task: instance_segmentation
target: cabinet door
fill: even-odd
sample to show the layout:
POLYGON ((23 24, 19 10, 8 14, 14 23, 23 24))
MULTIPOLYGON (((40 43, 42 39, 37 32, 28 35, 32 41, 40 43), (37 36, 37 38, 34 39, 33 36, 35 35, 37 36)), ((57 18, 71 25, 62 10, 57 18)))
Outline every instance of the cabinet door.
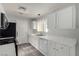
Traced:
POLYGON ((17 34, 16 32, 17 36, 16 34, 17 44, 29 43, 28 42, 28 40, 27 37, 28 39, 27 34, 28 33, 27 30, 28 29, 27 26, 26 21, 24 20, 17 20, 16 25, 16 30, 17 34))
POLYGON ((70 53, 69 49, 70 51, 69 47, 62 44, 60 44, 56 43, 56 56, 69 56, 70 53))
POLYGON ((52 13, 52 14, 47 15, 47 20, 48 30, 51 32, 54 28, 55 30, 56 24, 56 13, 52 13))
POLYGON ((29 43, 31 43, 34 47, 34 40, 33 36, 30 35, 29 38, 29 43))
POLYGON ((59 29, 74 29, 75 27, 75 19, 76 21, 75 16, 76 16, 75 11, 75 6, 72 6, 65 8, 57 12, 57 26, 55 26, 59 29))
POLYGON ((55 56, 56 54, 56 43, 52 41, 48 41, 48 56, 55 56))
POLYGON ((33 45, 33 46, 39 50, 39 38, 36 36, 29 36, 30 38, 29 39, 29 43, 33 45))
POLYGON ((33 41, 35 48, 40 49, 38 48, 39 46, 39 38, 36 36, 34 36, 33 41))
POLYGON ((45 55, 47 55, 47 44, 48 46, 47 42, 48 42, 46 39, 40 38, 40 44, 39 48, 41 52, 45 55))
POLYGON ((11 44, 1 45, 0 46, 0 56, 16 56, 15 45, 14 43, 9 43, 11 44))

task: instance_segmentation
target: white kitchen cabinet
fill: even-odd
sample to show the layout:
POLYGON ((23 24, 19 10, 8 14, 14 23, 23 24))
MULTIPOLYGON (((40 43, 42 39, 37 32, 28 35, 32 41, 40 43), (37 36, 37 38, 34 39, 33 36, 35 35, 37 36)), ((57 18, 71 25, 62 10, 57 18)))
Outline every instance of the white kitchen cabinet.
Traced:
POLYGON ((69 56, 70 54, 70 48, 67 46, 63 44, 60 44, 56 43, 56 55, 59 56, 69 56))
POLYGON ((50 37, 48 41, 48 56, 75 56, 76 54, 76 48, 77 40, 75 39, 65 37, 61 37, 53 36, 54 37, 50 37))
POLYGON ((76 12, 75 8, 76 10, 75 6, 70 6, 65 8, 64 8, 58 11, 57 12, 57 20, 56 18, 57 22, 56 27, 58 29, 75 29, 76 25, 75 26, 76 18, 76 12))
POLYGON ((67 7, 66 7, 56 11, 57 12, 53 12, 49 14, 46 16, 44 17, 47 19, 47 23, 49 32, 50 32, 54 29, 75 29, 76 27, 76 7, 74 6, 69 6, 67 7))
POLYGON ((52 13, 48 15, 47 15, 46 19, 47 17, 47 22, 48 30, 51 31, 54 29, 55 29, 56 25, 56 13, 52 13))
POLYGON ((44 39, 45 38, 40 38, 39 44, 39 48, 40 52, 44 54, 45 55, 47 55, 48 51, 47 53, 48 47, 47 49, 48 44, 48 40, 44 39))
POLYGON ((39 38, 36 36, 34 36, 32 41, 33 41, 35 48, 39 49, 39 38))
POLYGON ((51 38, 46 37, 36 36, 32 35, 29 39, 29 42, 38 50, 43 54, 46 56, 75 56, 76 54, 76 46, 77 40, 75 39, 63 37, 56 37, 58 36, 54 37, 49 37, 51 38))
POLYGON ((69 56, 70 54, 69 55, 70 50, 69 47, 63 44, 58 43, 53 41, 49 41, 48 46, 48 56, 69 56))
POLYGON ((39 38, 36 36, 34 36, 30 35, 29 38, 29 43, 33 45, 35 48, 39 50, 39 38))
POLYGON ((0 56, 16 56, 15 45, 14 43, 9 43, 11 44, 0 45, 0 56))
POLYGON ((50 41, 48 41, 48 56, 55 56, 56 54, 56 42, 50 41))
POLYGON ((47 55, 48 51, 48 40, 43 38, 40 38, 40 36, 36 36, 32 35, 29 37, 29 43, 32 45, 43 54, 46 55, 47 55))

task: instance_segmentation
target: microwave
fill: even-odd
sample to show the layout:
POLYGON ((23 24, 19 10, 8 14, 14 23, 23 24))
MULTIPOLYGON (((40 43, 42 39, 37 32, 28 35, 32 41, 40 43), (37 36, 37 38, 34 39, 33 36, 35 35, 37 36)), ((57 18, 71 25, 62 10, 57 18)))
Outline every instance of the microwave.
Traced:
POLYGON ((5 14, 6 13, 0 13, 0 29, 6 29, 8 25, 8 20, 5 14))

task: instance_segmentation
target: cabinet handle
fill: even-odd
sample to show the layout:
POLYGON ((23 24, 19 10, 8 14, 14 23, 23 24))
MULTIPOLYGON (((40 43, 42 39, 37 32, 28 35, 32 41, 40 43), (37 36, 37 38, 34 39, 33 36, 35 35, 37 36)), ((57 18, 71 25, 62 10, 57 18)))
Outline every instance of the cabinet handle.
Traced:
POLYGON ((17 31, 17 35, 18 37, 18 33, 17 31))

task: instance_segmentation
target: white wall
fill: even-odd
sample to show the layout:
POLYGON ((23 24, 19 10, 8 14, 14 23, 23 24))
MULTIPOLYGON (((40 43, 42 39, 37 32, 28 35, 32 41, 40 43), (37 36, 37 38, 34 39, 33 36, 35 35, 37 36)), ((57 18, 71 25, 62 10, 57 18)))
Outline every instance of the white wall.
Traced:
MULTIPOLYGON (((0 14, 1 12, 5 13, 4 9, 1 3, 0 6, 0 14)), ((0 28, 1 26, 1 14, 0 16, 0 28)))
POLYGON ((0 12, 1 12, 5 13, 4 9, 1 3, 0 6, 0 12))

